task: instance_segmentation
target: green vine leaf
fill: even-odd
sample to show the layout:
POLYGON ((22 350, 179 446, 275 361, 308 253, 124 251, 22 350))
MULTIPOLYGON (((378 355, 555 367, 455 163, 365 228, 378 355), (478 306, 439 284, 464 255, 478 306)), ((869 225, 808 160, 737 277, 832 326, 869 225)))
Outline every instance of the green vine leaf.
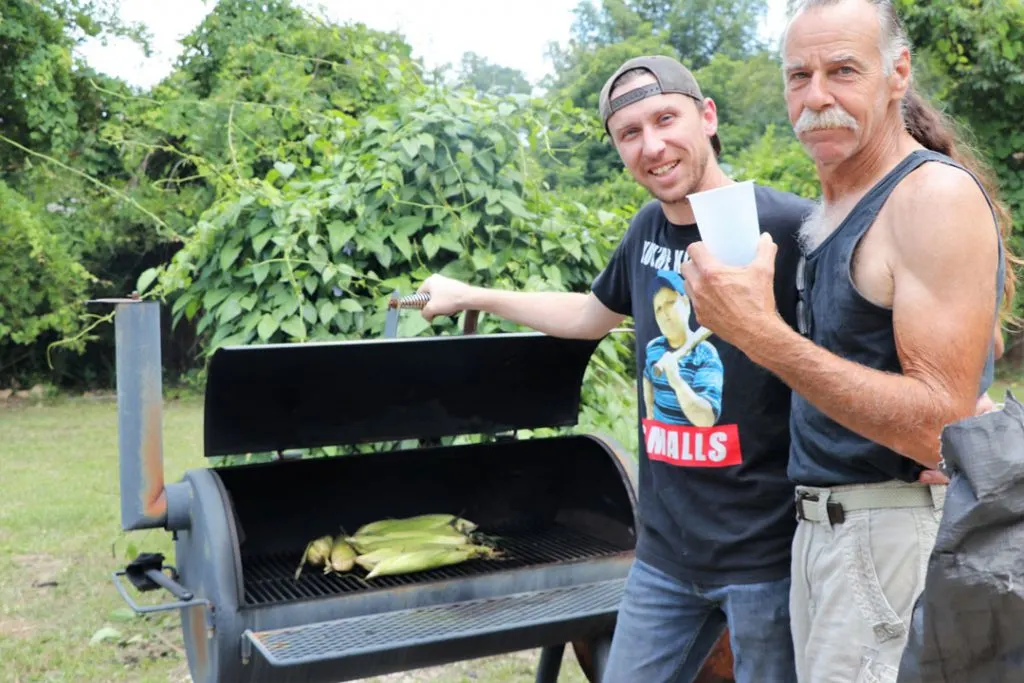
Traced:
POLYGON ((287 179, 291 177, 296 168, 295 164, 288 162, 275 162, 274 167, 278 172, 282 178, 287 179))

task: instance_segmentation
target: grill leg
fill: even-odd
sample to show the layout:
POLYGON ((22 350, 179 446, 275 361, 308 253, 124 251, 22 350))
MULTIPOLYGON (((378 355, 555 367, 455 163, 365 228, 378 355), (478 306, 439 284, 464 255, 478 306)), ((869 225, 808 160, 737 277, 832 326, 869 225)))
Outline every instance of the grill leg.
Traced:
POLYGON ((595 683, 601 683, 604 679, 612 639, 610 633, 594 640, 592 644, 593 648, 592 663, 593 663, 594 679, 595 683))
POLYGON ((542 649, 538 666, 536 679, 536 683, 557 683, 565 647, 564 643, 556 645, 548 646, 542 649))

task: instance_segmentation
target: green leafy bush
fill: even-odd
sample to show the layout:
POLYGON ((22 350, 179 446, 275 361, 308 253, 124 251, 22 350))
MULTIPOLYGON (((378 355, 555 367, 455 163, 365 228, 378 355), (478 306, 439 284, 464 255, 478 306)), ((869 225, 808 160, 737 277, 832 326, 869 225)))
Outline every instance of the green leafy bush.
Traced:
POLYGON ((761 184, 773 187, 780 190, 792 192, 805 198, 816 199, 820 194, 820 186, 813 162, 788 128, 781 134, 772 123, 757 142, 733 155, 727 169, 734 178, 741 180, 752 179, 761 184))
MULTIPOLYGON (((234 183, 202 216, 170 263, 144 272, 138 289, 171 299, 174 320, 195 320, 208 354, 223 345, 293 342, 381 336, 388 297, 393 290, 411 294, 430 273, 439 272, 480 285, 525 290, 586 291, 626 227, 621 217, 545 191, 531 152, 552 124, 573 113, 541 108, 522 95, 493 100, 445 90, 426 90, 420 94, 375 107, 358 120, 338 114, 329 124, 311 122, 305 141, 305 162, 281 158, 263 178, 234 183)), ((630 349, 615 338, 602 344, 592 375, 609 377, 632 369, 622 360, 630 349)), ((443 318, 431 326, 419 315, 403 315, 399 332, 403 336, 454 332, 455 321, 443 318)), ((483 333, 518 329, 507 321, 484 316, 479 329, 483 333)), ((606 385, 588 387, 588 403, 607 400, 606 385)), ((628 442, 634 421, 618 435, 628 442)), ((629 409, 628 396, 612 396, 629 409)))
MULTIPOLYGON (((78 329, 89 285, 94 279, 64 247, 60 238, 43 221, 43 215, 30 202, 0 181, 0 206, 4 207, 0 219, 0 278, 0 347, 11 344, 21 345, 30 344, 49 332, 58 335, 70 334, 78 329)), ((82 348, 80 340, 71 347, 82 348)))

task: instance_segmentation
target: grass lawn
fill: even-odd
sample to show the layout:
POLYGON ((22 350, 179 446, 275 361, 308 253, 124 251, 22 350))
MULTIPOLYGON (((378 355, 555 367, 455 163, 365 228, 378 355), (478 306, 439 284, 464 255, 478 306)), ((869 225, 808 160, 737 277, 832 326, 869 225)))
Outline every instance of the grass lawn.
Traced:
POLYGON ((1022 390, 1022 384, 1024 384, 1024 379, 1020 378, 1012 379, 997 379, 988 392, 993 401, 1000 403, 1005 399, 1007 389, 1011 390, 1018 400, 1024 401, 1024 390, 1022 390))
MULTIPOLYGON (((111 572, 124 566, 129 542, 142 551, 161 552, 173 559, 170 535, 160 529, 123 534, 120 529, 116 402, 102 399, 65 399, 38 405, 0 405, 0 680, 4 683, 52 682, 101 683, 112 681, 185 683, 188 679, 177 613, 140 619, 125 605, 109 580, 111 572)), ((202 407, 199 399, 168 400, 164 413, 165 481, 177 481, 186 469, 202 467, 202 407)), ((509 683, 534 681, 538 653, 529 652, 374 679, 375 683, 424 681, 509 683)), ((585 681, 568 647, 561 680, 572 683, 585 681)))

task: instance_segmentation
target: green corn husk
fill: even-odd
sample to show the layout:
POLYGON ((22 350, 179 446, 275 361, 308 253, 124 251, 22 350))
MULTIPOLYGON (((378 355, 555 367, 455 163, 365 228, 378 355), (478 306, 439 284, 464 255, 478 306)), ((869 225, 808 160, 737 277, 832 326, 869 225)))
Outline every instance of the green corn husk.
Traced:
POLYGON ((324 573, 326 574, 332 571, 342 573, 350 571, 353 568, 357 554, 355 550, 350 544, 346 542, 343 536, 339 535, 334 541, 329 556, 329 561, 325 564, 324 573))
POLYGON ((333 541, 332 536, 329 535, 318 538, 308 543, 293 578, 298 579, 305 564, 313 566, 320 566, 325 564, 328 560, 330 556, 333 541))
MULTIPOLYGON (((385 559, 416 549, 422 549, 422 546, 392 546, 390 547, 383 547, 364 554, 359 555, 355 559, 355 563, 367 571, 372 571, 379 562, 385 559)), ((431 546, 435 548, 438 546, 431 546)))
POLYGON ((432 529, 395 529, 371 533, 365 533, 359 534, 349 537, 354 539, 370 541, 387 538, 437 537, 465 538, 470 535, 459 531, 451 527, 443 527, 432 529))
POLYGON ((481 555, 492 553, 491 549, 481 546, 466 546, 447 548, 429 548, 400 553, 380 560, 369 573, 366 578, 371 579, 375 577, 400 574, 420 572, 460 563, 481 555))
POLYGON ((393 557, 414 552, 448 550, 471 550, 475 556, 488 557, 496 557, 496 552, 491 548, 484 546, 469 544, 454 546, 443 544, 402 544, 394 546, 386 546, 358 556, 355 560, 356 564, 368 571, 372 571, 381 561, 393 557))
POLYGON ((376 534, 397 531, 422 531, 443 529, 447 527, 463 533, 469 533, 477 529, 477 524, 454 515, 443 514, 425 514, 406 518, 386 519, 371 522, 359 527, 354 535, 376 534))
POLYGON ((442 545, 453 546, 464 545, 472 543, 471 538, 452 529, 448 532, 443 531, 405 532, 395 532, 390 534, 354 536, 345 538, 361 555, 382 548, 400 545, 442 545))

